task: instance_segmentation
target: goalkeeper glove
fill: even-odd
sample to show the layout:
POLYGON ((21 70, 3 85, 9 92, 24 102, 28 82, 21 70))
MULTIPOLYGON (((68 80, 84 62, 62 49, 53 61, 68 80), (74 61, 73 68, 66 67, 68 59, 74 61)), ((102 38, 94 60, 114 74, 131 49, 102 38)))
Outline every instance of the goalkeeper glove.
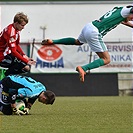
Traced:
POLYGON ((26 112, 19 110, 15 108, 12 108, 13 112, 13 114, 18 115, 25 115, 26 113, 26 112))
POLYGON ((27 116, 29 113, 29 108, 24 108, 24 112, 26 113, 27 116))

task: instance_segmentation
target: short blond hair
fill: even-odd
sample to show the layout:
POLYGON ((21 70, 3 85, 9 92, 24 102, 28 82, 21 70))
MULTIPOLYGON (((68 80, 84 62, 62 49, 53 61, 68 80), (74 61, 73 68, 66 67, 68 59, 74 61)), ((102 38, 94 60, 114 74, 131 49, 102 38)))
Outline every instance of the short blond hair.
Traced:
POLYGON ((18 22, 20 25, 24 20, 27 24, 28 23, 28 19, 27 15, 26 15, 22 12, 18 12, 14 17, 13 23, 14 21, 14 23, 18 22))

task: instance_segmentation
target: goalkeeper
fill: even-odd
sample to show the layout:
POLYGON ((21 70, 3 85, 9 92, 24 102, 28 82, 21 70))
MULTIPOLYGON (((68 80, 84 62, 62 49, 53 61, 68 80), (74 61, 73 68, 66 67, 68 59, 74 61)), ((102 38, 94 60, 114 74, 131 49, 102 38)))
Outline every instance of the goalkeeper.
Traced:
POLYGON ((3 114, 8 115, 16 114, 17 115, 22 115, 29 114, 29 111, 36 100, 37 98, 39 102, 40 102, 47 105, 50 104, 52 105, 54 103, 55 99, 55 95, 52 91, 46 90, 46 87, 41 83, 35 80, 30 77, 23 76, 17 75, 9 75, 0 81, 0 110, 3 114), (20 99, 24 101, 26 106, 23 111, 17 109, 15 103, 16 99, 20 99))

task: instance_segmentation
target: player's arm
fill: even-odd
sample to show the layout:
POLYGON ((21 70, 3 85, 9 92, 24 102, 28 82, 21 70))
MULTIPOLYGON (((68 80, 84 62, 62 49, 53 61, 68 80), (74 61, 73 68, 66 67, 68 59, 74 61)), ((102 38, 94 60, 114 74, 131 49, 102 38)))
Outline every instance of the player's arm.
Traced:
POLYGON ((120 23, 122 23, 122 24, 127 26, 133 28, 133 24, 129 21, 125 22, 127 21, 124 21, 120 23))
POLYGON ((25 115, 27 113, 16 108, 16 106, 15 102, 17 94, 13 92, 13 93, 10 94, 9 92, 9 100, 11 104, 11 109, 12 107, 13 114, 20 115, 25 115))
MULTIPOLYGON (((23 57, 24 58, 28 60, 29 61, 35 62, 34 59, 30 58, 25 54, 20 46, 21 45, 17 45, 17 52, 21 54, 23 57)), ((33 62, 33 64, 34 64, 34 63, 33 62)))
POLYGON ((33 98, 29 98, 27 102, 27 106, 30 110, 32 106, 33 105, 37 98, 35 97, 33 98))
POLYGON ((15 45, 14 44, 10 44, 15 46, 12 46, 10 47, 12 55, 18 59, 22 61, 27 64, 28 63, 28 59, 25 58, 19 53, 18 52, 15 45))
POLYGON ((25 57, 24 59, 22 55, 24 54, 24 53, 20 47, 17 47, 17 44, 15 44, 19 41, 15 39, 15 36, 10 36, 10 32, 6 34, 10 37, 7 37, 8 47, 10 48, 12 55, 22 61, 27 64, 28 61, 25 57), (18 50, 17 51, 17 49, 18 49, 18 50))
POLYGON ((37 97, 32 97, 34 98, 29 98, 24 100, 26 107, 27 108, 30 110, 35 101, 36 101, 37 97))
POLYGON ((31 109, 31 108, 33 104, 29 102, 27 104, 27 108, 31 109))
POLYGON ((24 109, 25 113, 28 114, 29 114, 29 111, 36 100, 38 98, 28 98, 30 99, 25 99, 24 102, 26 106, 24 109))
POLYGON ((16 108, 16 104, 14 103, 12 104, 11 105, 13 113, 13 114, 20 115, 24 115, 28 113, 24 110, 25 111, 22 111, 16 108))
POLYGON ((22 49, 18 46, 17 48, 17 44, 19 43, 19 37, 20 39, 19 34, 17 39, 16 40, 16 36, 15 32, 13 35, 10 33, 14 32, 12 30, 12 28, 8 27, 8 29, 5 33, 4 39, 5 38, 7 42, 7 44, 8 46, 11 51, 12 55, 22 61, 27 64, 28 60, 25 58, 23 58, 24 51, 23 53, 22 49))
POLYGON ((33 63, 33 65, 37 62, 33 60, 32 60, 28 58, 27 57, 26 59, 24 54, 23 56, 17 51, 16 46, 15 44, 11 44, 11 47, 10 47, 12 55, 23 62, 27 64, 32 65, 33 63))

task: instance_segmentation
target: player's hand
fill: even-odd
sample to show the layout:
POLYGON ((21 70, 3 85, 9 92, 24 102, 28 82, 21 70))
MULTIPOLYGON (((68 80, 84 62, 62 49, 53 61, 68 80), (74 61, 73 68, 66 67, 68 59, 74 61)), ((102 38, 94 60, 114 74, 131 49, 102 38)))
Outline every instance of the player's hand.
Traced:
POLYGON ((30 58, 26 55, 24 55, 22 56, 28 60, 30 58))
POLYGON ((29 60, 27 64, 30 65, 35 65, 36 63, 37 62, 33 60, 29 60))
POLYGON ((13 112, 13 114, 18 115, 26 115, 26 112, 19 110, 16 108, 12 108, 13 112))
POLYGON ((34 59, 30 58, 27 59, 30 61, 34 61, 34 59))
POLYGON ((29 113, 29 108, 24 108, 24 112, 26 113, 27 116, 29 113))

